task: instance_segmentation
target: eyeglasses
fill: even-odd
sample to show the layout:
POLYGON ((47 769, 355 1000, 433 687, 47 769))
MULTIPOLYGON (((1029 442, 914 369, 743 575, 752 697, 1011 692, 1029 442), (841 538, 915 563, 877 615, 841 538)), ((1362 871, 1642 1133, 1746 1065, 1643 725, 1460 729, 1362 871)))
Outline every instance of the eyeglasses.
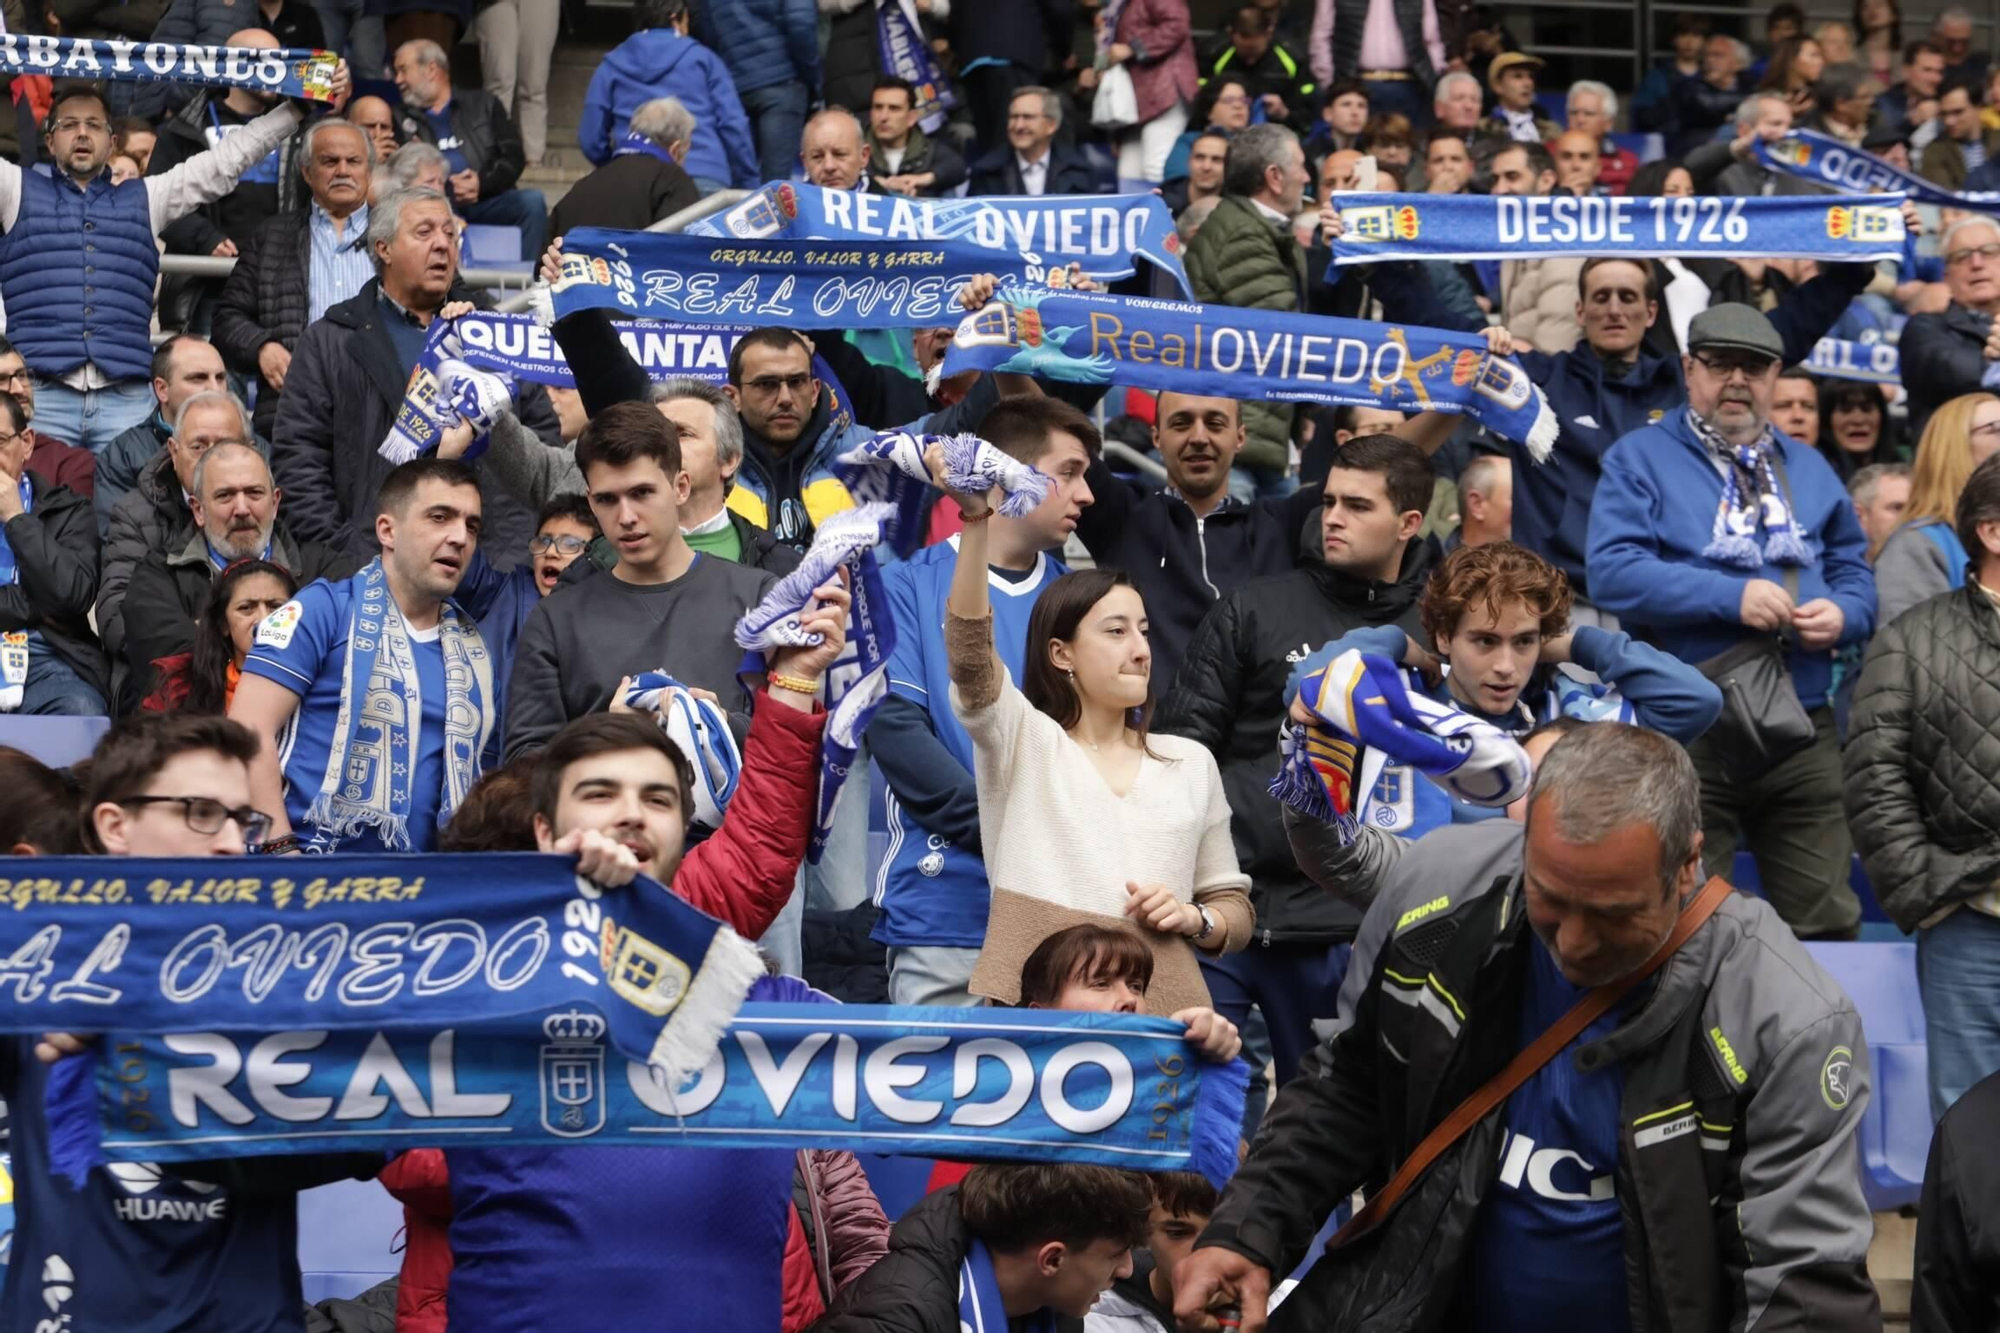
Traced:
POLYGON ((1214 100, 1217 105, 1246 105, 1249 101, 1248 95, 1239 93, 1237 94, 1226 94, 1218 97, 1214 100))
POLYGON ((1968 262, 1975 256, 1990 262, 2000 258, 2000 241, 1973 247, 1955 250, 1948 253, 1946 257, 1946 264, 1950 267, 1958 267, 1968 262))
POLYGON ((93 133, 108 133, 108 125, 104 120, 89 119, 65 118, 54 123, 52 128, 55 133, 74 133, 80 130, 86 130, 93 133))
POLYGON ((271 825, 271 817, 250 807, 229 807, 211 798, 194 796, 165 796, 141 795, 122 799, 119 804, 129 806, 141 806, 153 804, 176 804, 182 806, 185 824, 191 831, 206 835, 218 833, 227 821, 233 820, 242 832, 246 847, 255 847, 262 843, 271 825))
POLYGON ((1747 380, 1755 380, 1761 377, 1776 365, 1775 359, 1748 354, 1715 354, 1695 353, 1692 357, 1711 373, 1726 380, 1738 372, 1747 380))
POLYGON ((562 535, 540 534, 530 539, 529 548, 532 554, 547 554, 554 551, 566 556, 576 556, 587 548, 588 540, 571 535, 562 535))
POLYGON ((778 377, 761 377, 748 381, 743 387, 764 397, 775 396, 782 388, 796 395, 803 395, 814 379, 810 373, 778 377))
POLYGON ((0 371, 0 385, 27 384, 32 383, 32 373, 24 366, 20 368, 8 371, 0 371))

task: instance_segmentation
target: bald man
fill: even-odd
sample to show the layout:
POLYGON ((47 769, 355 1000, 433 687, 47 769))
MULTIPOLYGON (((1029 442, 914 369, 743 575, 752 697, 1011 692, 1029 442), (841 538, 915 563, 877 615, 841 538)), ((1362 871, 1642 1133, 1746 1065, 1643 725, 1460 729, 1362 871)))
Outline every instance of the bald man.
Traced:
POLYGON ((395 113, 389 103, 380 97, 365 96, 354 99, 346 114, 346 119, 362 130, 369 138, 373 146, 376 162, 383 164, 398 147, 395 125, 395 113))
POLYGON ((1601 139, 1584 131, 1572 130, 1561 134, 1550 147, 1555 161, 1558 184, 1576 195, 1583 196, 1601 193, 1598 180, 1602 164, 1601 139))
MULTIPOLYGON (((249 242, 256 227, 279 211, 279 184, 286 171, 297 171, 290 158, 297 145, 294 138, 273 151, 243 174, 236 188, 217 200, 167 226, 160 234, 168 253, 233 257, 249 242)), ((162 125, 146 174, 154 177, 211 148, 282 101, 280 95, 241 88, 203 90, 183 111, 162 125)), ((277 49, 280 43, 272 33, 261 29, 241 29, 229 35, 226 45, 256 49, 277 49)))
POLYGON ((807 123, 801 142, 801 157, 806 178, 811 183, 828 189, 853 190, 858 187, 868 160, 861 123, 845 109, 829 108, 814 115, 807 123))
POLYGON ((1322 161, 1319 173, 1319 197, 1323 200, 1333 193, 1358 189, 1356 174, 1363 154, 1355 150, 1345 149, 1329 153, 1322 161))

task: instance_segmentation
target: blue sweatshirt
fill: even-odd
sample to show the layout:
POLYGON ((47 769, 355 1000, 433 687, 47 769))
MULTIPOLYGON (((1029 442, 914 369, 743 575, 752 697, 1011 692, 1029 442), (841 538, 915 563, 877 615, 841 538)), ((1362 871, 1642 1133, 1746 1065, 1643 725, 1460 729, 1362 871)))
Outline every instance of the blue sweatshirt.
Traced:
MULTIPOLYGON (((1551 665, 1538 668, 1522 692, 1512 713, 1496 716, 1471 707, 1451 694, 1446 679, 1429 688, 1415 672, 1409 672, 1411 687, 1518 738, 1560 715, 1588 721, 1617 721, 1644 726, 1688 745, 1714 722, 1723 704, 1718 688, 1693 668, 1623 632, 1578 625, 1572 638, 1571 661, 1600 678, 1597 683, 1580 680, 1551 665)), ((1504 808, 1473 805, 1453 796, 1409 766, 1392 762, 1384 767, 1357 815, 1373 826, 1413 839, 1449 823, 1474 822, 1504 814, 1504 808)), ((1350 649, 1399 661, 1404 654, 1404 631, 1395 625, 1354 630, 1305 658, 1295 669, 1286 689, 1288 698, 1295 696, 1301 679, 1350 649)))
POLYGON ((651 99, 676 96, 695 118, 696 130, 682 166, 691 177, 713 179, 741 189, 760 185, 758 162, 746 116, 730 73, 720 58, 699 42, 663 28, 637 32, 605 56, 591 77, 579 126, 579 143, 587 159, 600 167, 612 158, 636 108, 651 99))
MULTIPOLYGON (((1754 633, 1740 622, 1743 586, 1753 578, 1784 585, 1788 567, 1770 564, 1752 572, 1706 558, 1724 488, 1723 475, 1691 427, 1684 407, 1659 423, 1625 436, 1605 455, 1603 477, 1590 513, 1588 559, 1593 601, 1622 620, 1649 627, 1657 644, 1684 662, 1697 664, 1730 649, 1754 633)), ((1840 607, 1844 618, 1839 647, 1867 640, 1876 622, 1876 592, 1865 539, 1848 496, 1828 463, 1812 448, 1778 435, 1797 519, 1816 558, 1811 566, 1796 569, 1799 605, 1825 597, 1840 607)), ((1788 659, 1799 700, 1809 709, 1826 703, 1832 686, 1833 652, 1793 649, 1788 659)))

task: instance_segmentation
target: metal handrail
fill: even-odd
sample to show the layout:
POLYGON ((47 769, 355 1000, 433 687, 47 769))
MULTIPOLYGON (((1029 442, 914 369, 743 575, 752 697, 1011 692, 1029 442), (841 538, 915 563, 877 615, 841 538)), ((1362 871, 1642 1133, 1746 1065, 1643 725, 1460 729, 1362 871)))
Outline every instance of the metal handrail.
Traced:
MULTIPOLYGON (((167 254, 160 257, 159 265, 161 274, 216 278, 227 278, 238 261, 233 258, 167 254)), ((532 285, 534 278, 533 268, 520 270, 485 268, 460 268, 458 277, 468 285, 477 288, 521 289, 532 285)))
POLYGON ((1142 473, 1155 480, 1165 482, 1169 480, 1168 473, 1161 463, 1121 442, 1107 439, 1103 441, 1103 450, 1107 460, 1114 460, 1142 473))
MULTIPOLYGON (((721 211, 750 196, 751 190, 728 189, 718 191, 675 213, 650 225, 646 230, 654 233, 677 234, 691 224, 721 211)), ((528 289, 502 299, 495 306, 496 311, 502 313, 521 313, 531 308, 535 300, 534 283, 528 283, 528 289)))

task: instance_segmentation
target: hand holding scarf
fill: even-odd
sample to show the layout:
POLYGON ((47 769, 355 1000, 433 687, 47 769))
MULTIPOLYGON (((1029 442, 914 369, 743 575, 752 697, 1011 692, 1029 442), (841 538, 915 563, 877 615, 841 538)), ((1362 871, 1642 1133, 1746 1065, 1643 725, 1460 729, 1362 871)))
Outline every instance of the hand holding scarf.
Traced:
POLYGON ((982 493, 998 485, 1006 492, 997 512, 1009 517, 1021 517, 1033 511, 1046 494, 1050 479, 1031 466, 1024 464, 972 434, 949 437, 886 430, 835 459, 834 471, 858 503, 885 509, 881 522, 885 540, 900 553, 912 552, 921 540, 934 479, 925 455, 932 444, 945 446, 945 488, 966 493, 982 493))
POLYGON ((652 714, 660 728, 691 763, 695 776, 693 820, 710 829, 718 829, 739 783, 742 761, 726 712, 710 697, 704 698, 663 671, 645 671, 626 679, 620 701, 629 710, 652 714))
POLYGON ((1365 748, 1378 749, 1392 761, 1416 768, 1458 798, 1483 806, 1504 806, 1528 793, 1533 767, 1519 744, 1497 728, 1410 688, 1408 674, 1387 659, 1349 649, 1303 678, 1298 695, 1316 719, 1312 724, 1291 723, 1280 745, 1285 760, 1269 791, 1282 802, 1336 827, 1344 844, 1358 835, 1356 816, 1362 801, 1352 791, 1365 748))

